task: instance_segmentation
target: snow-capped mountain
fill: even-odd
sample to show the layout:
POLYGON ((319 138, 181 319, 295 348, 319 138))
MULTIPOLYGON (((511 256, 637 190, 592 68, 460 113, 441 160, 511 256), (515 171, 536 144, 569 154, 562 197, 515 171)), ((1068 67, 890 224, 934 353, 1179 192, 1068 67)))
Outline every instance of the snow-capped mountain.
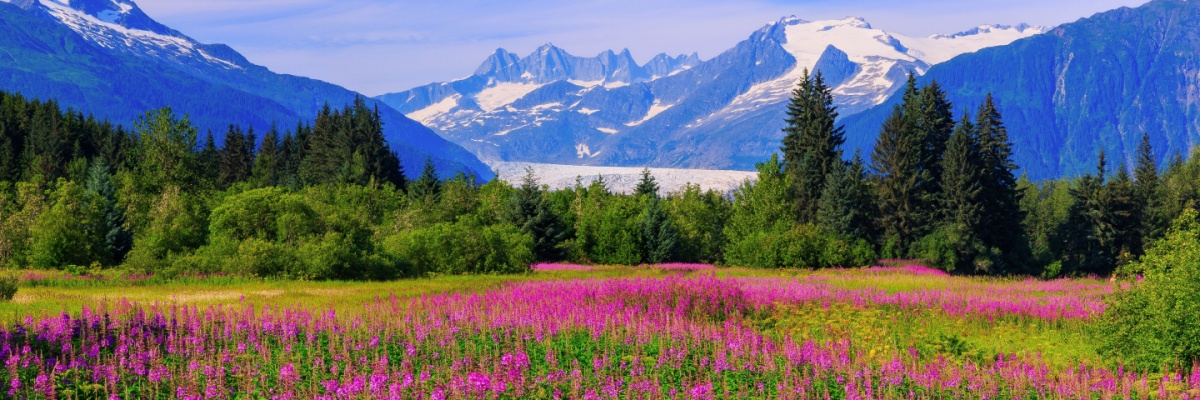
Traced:
POLYGON ((522 161, 590 165, 646 165, 669 167, 750 169, 778 148, 786 100, 805 70, 822 71, 843 117, 882 103, 902 86, 908 72, 922 74, 933 65, 963 54, 1045 32, 1041 27, 988 25, 955 34, 912 37, 877 29, 861 18, 809 22, 791 16, 761 28, 744 41, 715 58, 701 62, 696 55, 676 57, 659 56, 639 68, 626 51, 618 55, 610 51, 591 59, 577 58, 551 45, 544 45, 523 59, 501 49, 487 59, 473 76, 449 83, 437 83, 378 97, 386 103, 433 128, 487 160, 522 161))
MULTIPOLYGON (((339 86, 307 78, 278 74, 251 63, 227 45, 203 44, 148 17, 132 0, 0 0, 0 86, 0 90, 18 92, 27 96, 55 100, 64 105, 128 126, 147 110, 170 105, 178 115, 185 115, 203 131, 220 132, 230 124, 249 126, 262 133, 274 123, 290 128, 300 121, 311 121, 325 103, 339 108, 361 95, 339 86)), ((443 173, 468 172, 486 180, 493 176, 491 170, 470 153, 372 98, 369 102, 379 107, 388 141, 399 154, 406 171, 418 171, 428 156, 443 173)))

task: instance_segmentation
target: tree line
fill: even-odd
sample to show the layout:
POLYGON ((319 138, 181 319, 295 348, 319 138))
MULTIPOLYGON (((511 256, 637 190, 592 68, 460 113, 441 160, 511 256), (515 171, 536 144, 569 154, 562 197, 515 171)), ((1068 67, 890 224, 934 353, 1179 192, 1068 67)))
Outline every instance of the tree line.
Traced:
POLYGON ((211 131, 201 136, 188 120, 165 109, 149 111, 129 129, 15 94, 0 92, 0 265, 12 268, 121 268, 161 274, 224 273, 308 279, 377 279, 434 274, 521 272, 538 260, 631 265, 673 261, 714 263, 765 268, 863 266, 884 258, 918 258, 944 269, 964 273, 1046 275, 1110 274, 1135 260, 1200 194, 1200 161, 1176 156, 1161 174, 1146 140, 1133 173, 1102 163, 1093 176, 1036 183, 1017 177, 1007 133, 997 106, 987 97, 973 114, 954 117, 952 106, 936 83, 921 88, 910 77, 902 99, 882 128, 868 163, 859 153, 846 158, 831 91, 819 74, 805 76, 790 100, 780 155, 758 165, 758 178, 727 194, 692 185, 663 194, 647 169, 633 194, 614 193, 602 178, 555 191, 540 184, 532 170, 516 185, 499 180, 481 184, 465 174, 441 180, 431 162, 410 181, 383 137, 379 114, 360 99, 340 109, 325 106, 311 123, 262 134, 231 125, 218 145, 211 131))

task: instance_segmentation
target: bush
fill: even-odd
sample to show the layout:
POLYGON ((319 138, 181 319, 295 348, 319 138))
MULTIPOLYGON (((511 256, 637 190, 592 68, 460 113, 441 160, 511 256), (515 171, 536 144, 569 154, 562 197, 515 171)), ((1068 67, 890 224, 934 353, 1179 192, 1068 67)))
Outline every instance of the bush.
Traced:
POLYGON ((13 276, 8 276, 6 277, 0 277, 0 301, 10 301, 14 298, 18 288, 19 281, 17 277, 13 276))
POLYGON ((1164 367, 1168 369, 1189 369, 1200 359, 1200 293, 1200 218, 1195 210, 1187 210, 1175 223, 1167 235, 1152 246, 1141 260, 1131 268, 1144 274, 1144 279, 1128 290, 1119 292, 1110 299, 1109 307, 1100 321, 1096 332, 1102 354, 1122 359, 1124 363, 1145 370, 1156 371, 1164 367))
POLYGON ((806 268, 857 267, 869 265, 877 259, 877 255, 871 245, 865 241, 851 241, 823 231, 814 225, 805 224, 786 231, 777 230, 773 231, 757 232, 730 243, 725 252, 727 264, 759 268, 806 268))
POLYGON ((454 223, 439 223, 428 228, 394 235, 385 240, 384 245, 392 255, 411 264, 417 273, 460 274, 521 273, 529 271, 530 265, 534 262, 532 237, 509 224, 483 226, 478 222, 467 219, 454 223))

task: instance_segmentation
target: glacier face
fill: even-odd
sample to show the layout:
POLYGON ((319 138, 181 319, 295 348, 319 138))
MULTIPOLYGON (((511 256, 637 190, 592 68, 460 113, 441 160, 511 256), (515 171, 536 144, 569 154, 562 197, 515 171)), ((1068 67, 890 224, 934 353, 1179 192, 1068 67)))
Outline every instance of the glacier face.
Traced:
POLYGON ((748 170, 778 148, 786 101, 805 71, 821 71, 833 90, 841 115, 851 115, 880 104, 901 87, 908 73, 924 74, 931 66, 961 54, 999 45, 1047 31, 1041 27, 986 25, 955 34, 911 37, 874 28, 861 18, 809 22, 792 16, 764 26, 738 45, 710 60, 701 61, 696 55, 671 57, 662 54, 639 66, 628 52, 605 52, 593 58, 576 57, 548 43, 523 59, 502 49, 487 58, 472 76, 452 82, 437 83, 382 96, 378 99, 432 128, 486 160, 544 162, 564 164, 739 169, 748 170))

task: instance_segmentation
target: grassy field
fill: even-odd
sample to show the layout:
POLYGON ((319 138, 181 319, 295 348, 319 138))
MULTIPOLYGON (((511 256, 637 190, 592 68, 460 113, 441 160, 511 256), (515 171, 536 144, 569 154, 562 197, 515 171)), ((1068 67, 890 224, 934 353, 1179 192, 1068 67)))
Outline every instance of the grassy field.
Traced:
POLYGON ((526 398, 814 398, 982 398, 1171 398, 1200 393, 1196 378, 1133 374, 1095 352, 1089 326, 1117 284, 1094 279, 1038 280, 953 277, 917 266, 815 271, 696 267, 586 267, 544 268, 524 275, 436 277, 380 283, 268 281, 223 277, 199 277, 167 282, 141 277, 78 278, 51 272, 23 271, 25 282, 13 302, 0 303, 0 312, 22 330, 53 338, 29 341, 44 360, 92 360, 75 368, 45 365, 11 369, 5 375, 12 396, 86 398, 115 394, 123 398, 215 397, 334 398, 526 398), (186 341, 170 345, 184 336, 206 344, 198 347, 186 341), (101 342, 90 355, 80 349, 101 342))

